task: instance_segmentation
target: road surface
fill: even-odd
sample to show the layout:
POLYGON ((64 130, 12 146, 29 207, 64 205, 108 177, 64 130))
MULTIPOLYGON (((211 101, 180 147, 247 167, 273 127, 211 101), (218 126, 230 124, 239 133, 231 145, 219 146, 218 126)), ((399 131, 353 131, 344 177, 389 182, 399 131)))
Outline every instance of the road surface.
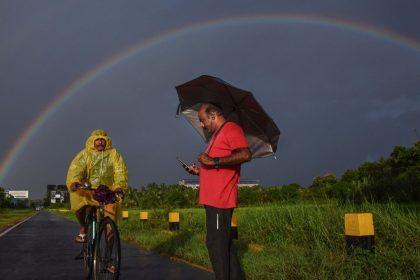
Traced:
MULTIPOLYGON (((0 279, 4 280, 31 279, 83 279, 82 260, 74 260, 75 255, 80 251, 80 245, 73 241, 78 228, 77 224, 48 212, 41 211, 30 219, 0 237, 0 279)), ((122 242, 122 263, 120 279, 163 279, 167 280, 190 279, 215 279, 212 273, 196 268, 184 263, 172 261, 168 258, 157 254, 141 250, 136 247, 122 242)))

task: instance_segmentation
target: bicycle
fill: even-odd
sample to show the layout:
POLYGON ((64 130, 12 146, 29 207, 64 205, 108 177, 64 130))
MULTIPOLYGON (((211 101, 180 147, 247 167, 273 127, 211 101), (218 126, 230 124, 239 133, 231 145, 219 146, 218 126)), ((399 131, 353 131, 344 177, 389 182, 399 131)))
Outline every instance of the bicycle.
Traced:
POLYGON ((93 275, 93 279, 113 279, 115 280, 119 278, 121 261, 121 250, 119 234, 116 224, 111 218, 105 216, 105 205, 118 201, 122 198, 118 193, 112 192, 107 186, 100 186, 94 190, 88 182, 82 185, 78 184, 78 188, 85 190, 93 191, 93 198, 99 202, 99 207, 89 205, 86 214, 86 242, 83 243, 81 252, 76 259, 83 259, 84 276, 89 280, 93 275), (99 209, 99 217, 97 212, 99 209))

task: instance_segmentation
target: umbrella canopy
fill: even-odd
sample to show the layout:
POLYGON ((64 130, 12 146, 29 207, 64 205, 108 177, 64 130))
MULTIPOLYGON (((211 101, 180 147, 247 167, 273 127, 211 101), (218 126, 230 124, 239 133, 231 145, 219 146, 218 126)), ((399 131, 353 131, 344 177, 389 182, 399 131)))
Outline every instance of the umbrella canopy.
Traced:
POLYGON ((212 136, 201 128, 198 116, 198 111, 202 103, 212 103, 222 108, 224 117, 229 121, 232 121, 241 126, 244 131, 246 139, 252 153, 253 158, 262 157, 273 155, 276 151, 280 133, 279 129, 269 115, 267 114, 256 100, 251 92, 243 90, 233 86, 218 78, 210 76, 204 75, 176 87, 180 103, 178 109, 178 113, 181 112, 203 138, 207 143, 212 136))

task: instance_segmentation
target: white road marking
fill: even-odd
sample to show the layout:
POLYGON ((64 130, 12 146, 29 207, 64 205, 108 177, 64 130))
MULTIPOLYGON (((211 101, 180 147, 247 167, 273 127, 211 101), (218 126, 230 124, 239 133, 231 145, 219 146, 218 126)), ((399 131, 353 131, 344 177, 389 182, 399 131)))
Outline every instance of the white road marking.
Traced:
POLYGON ((6 234, 10 231, 12 230, 21 224, 25 222, 36 215, 37 214, 39 213, 37 213, 33 215, 18 223, 4 231, 0 233, 0 237, 4 236, 6 234))

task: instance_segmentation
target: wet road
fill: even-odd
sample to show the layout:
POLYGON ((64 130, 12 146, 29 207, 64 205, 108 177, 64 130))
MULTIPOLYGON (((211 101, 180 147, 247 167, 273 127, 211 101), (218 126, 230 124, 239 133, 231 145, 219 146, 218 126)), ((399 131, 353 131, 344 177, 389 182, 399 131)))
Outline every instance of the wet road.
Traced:
MULTIPOLYGON (((50 213, 42 211, 25 222, 0 237, 0 279, 4 280, 9 279, 82 279, 82 260, 74 260, 75 255, 80 251, 80 245, 73 241, 77 227, 76 223, 50 213)), ((213 274, 186 264, 172 261, 165 257, 157 254, 144 251, 123 242, 122 247, 122 265, 120 279, 166 279, 170 280, 187 279, 214 279, 213 274)))

